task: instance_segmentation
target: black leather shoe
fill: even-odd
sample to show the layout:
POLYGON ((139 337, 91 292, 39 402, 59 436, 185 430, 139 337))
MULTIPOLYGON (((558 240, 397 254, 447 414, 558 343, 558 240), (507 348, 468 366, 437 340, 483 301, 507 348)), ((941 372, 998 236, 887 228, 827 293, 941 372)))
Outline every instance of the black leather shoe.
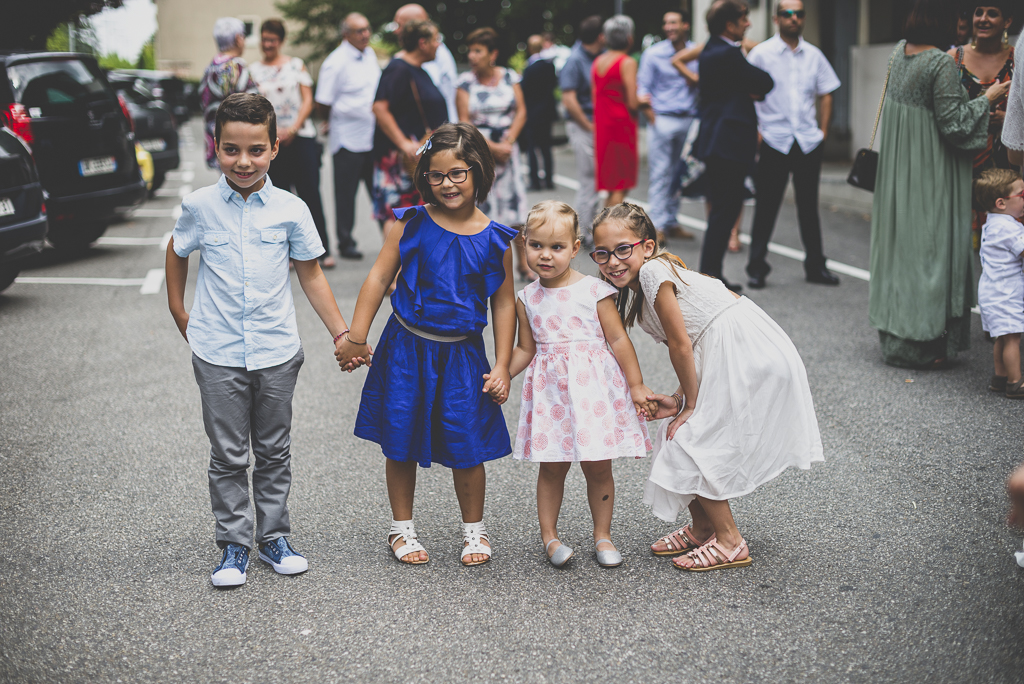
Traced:
POLYGON ((737 294, 741 293, 743 288, 740 284, 736 283, 732 283, 728 281, 724 278, 720 278, 721 282, 724 284, 726 288, 733 292, 737 294))
POLYGON ((762 275, 750 275, 748 279, 748 286, 753 289, 763 289, 766 285, 766 276, 762 275))
POLYGON ((350 247, 341 251, 340 255, 343 259, 352 260, 359 260, 363 259, 364 254, 354 247, 350 247))
POLYGON ((839 279, 825 267, 820 268, 822 269, 806 273, 806 278, 807 282, 826 285, 836 286, 840 283, 839 279))

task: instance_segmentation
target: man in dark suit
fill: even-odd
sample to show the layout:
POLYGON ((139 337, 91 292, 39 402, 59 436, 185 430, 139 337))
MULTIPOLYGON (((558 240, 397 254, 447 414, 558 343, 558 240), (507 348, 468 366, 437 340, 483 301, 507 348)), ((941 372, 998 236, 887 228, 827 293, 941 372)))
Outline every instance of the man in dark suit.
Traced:
POLYGON ((524 134, 529 163, 531 190, 541 190, 542 186, 539 173, 538 151, 543 160, 544 166, 544 188, 553 189, 552 126, 557 114, 554 91, 558 83, 555 67, 552 61, 541 57, 544 41, 541 35, 532 35, 527 42, 528 64, 522 75, 521 86, 527 111, 527 121, 524 134))
POLYGON ((747 5, 735 0, 717 0, 708 11, 707 20, 710 37, 699 58, 699 102, 700 130, 693 154, 705 163, 708 177, 710 211, 700 259, 700 271, 720 279, 730 289, 738 293, 742 288, 725 280, 722 273, 723 260, 731 230, 742 208, 744 179, 751 170, 758 144, 757 117, 753 102, 767 94, 774 86, 771 75, 749 63, 743 53, 740 44, 749 25, 747 5))

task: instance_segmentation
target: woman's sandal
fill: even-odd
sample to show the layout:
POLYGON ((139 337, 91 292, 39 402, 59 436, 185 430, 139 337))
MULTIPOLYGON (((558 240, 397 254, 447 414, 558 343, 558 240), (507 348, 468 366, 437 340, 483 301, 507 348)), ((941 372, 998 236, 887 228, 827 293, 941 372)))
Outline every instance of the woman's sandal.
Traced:
POLYGON ((397 521, 393 519, 387 540, 389 547, 400 562, 411 565, 424 564, 430 560, 422 560, 404 561, 404 557, 410 554, 426 551, 418 541, 412 520, 404 521, 397 521), (404 544, 398 548, 394 549, 394 544, 400 536, 404 544))
POLYGON ((474 523, 462 522, 464 543, 465 544, 461 554, 461 561, 464 566, 473 566, 480 565, 489 561, 491 556, 492 551, 491 547, 482 543, 484 541, 489 542, 489 538, 482 521, 474 523), (484 561, 471 561, 467 562, 466 557, 474 554, 479 554, 488 556, 484 561))
POLYGON ((651 547, 652 553, 658 556, 670 556, 688 552, 692 550, 696 549, 714 539, 715 537, 713 533, 708 539, 702 542, 695 537, 689 524, 683 527, 657 540, 651 547), (663 544, 668 548, 664 550, 655 550, 654 547, 658 544, 663 544))
POLYGON ((749 555, 749 550, 745 540, 741 540, 740 544, 730 554, 714 538, 697 549, 689 552, 684 556, 673 560, 673 565, 680 570, 695 572, 748 566, 752 564, 752 559, 749 555), (681 565, 680 561, 688 559, 694 564, 688 566, 681 565), (736 559, 742 552, 748 552, 747 557, 740 559, 736 559))

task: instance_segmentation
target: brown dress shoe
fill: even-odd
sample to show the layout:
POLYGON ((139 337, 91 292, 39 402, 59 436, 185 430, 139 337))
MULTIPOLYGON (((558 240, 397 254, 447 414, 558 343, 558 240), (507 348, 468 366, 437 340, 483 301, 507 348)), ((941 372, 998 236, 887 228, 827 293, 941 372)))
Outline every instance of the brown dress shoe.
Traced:
POLYGON ((664 230, 668 237, 676 239, 694 239, 694 234, 677 225, 668 227, 664 230))

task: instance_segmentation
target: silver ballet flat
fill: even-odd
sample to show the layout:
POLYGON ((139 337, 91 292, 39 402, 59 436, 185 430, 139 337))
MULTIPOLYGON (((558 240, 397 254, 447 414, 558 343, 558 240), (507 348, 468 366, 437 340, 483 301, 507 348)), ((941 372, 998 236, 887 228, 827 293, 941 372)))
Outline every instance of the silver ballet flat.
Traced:
MULTIPOLYGON (((596 550, 597 561, 601 567, 610 568, 618 567, 623 563, 623 559, 619 551, 613 548, 612 550, 596 550)), ((609 539, 600 539, 595 543, 595 547, 605 542, 612 543, 609 539)))
MULTIPOLYGON (((563 544, 549 557, 549 561, 556 567, 562 567, 573 556, 574 552, 572 548, 564 544, 563 544)), ((546 554, 551 544, 559 540, 556 538, 549 541, 545 547, 545 552, 546 554)))

